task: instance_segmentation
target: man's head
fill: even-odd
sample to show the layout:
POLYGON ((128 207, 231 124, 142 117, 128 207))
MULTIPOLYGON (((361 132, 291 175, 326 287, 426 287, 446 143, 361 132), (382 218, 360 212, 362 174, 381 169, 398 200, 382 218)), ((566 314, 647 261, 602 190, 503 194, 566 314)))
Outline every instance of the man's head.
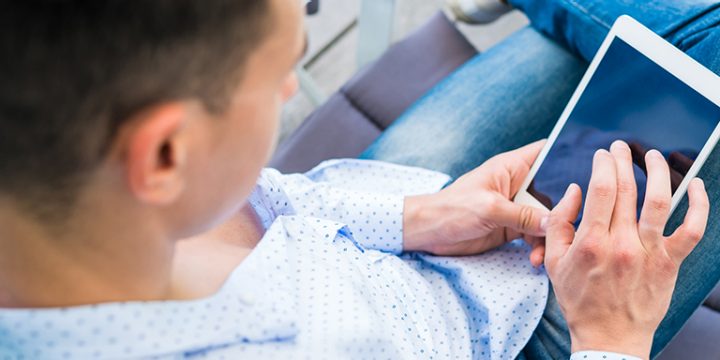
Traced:
POLYGON ((60 225, 73 216, 92 216, 86 212, 99 204, 139 212, 156 220, 175 236, 186 236, 213 225, 238 208, 251 189, 258 173, 274 147, 279 106, 297 87, 291 72, 303 49, 301 4, 296 0, 104 0, 45 0, 4 2, 0 7, 0 203, 49 224, 60 225))

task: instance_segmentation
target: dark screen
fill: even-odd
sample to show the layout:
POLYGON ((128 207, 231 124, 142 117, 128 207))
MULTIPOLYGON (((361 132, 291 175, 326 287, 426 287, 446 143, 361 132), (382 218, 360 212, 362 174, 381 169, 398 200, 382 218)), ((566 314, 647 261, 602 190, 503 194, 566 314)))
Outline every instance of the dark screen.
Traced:
POLYGON ((657 149, 665 156, 671 168, 673 189, 673 194, 720 120, 720 108, 617 37, 612 43, 530 185, 528 192, 550 209, 555 206, 571 183, 576 183, 586 192, 591 174, 593 154, 599 148, 608 149, 613 141, 620 139, 630 144, 632 150, 638 191, 638 214, 644 197, 646 178, 643 158, 649 149, 657 149))

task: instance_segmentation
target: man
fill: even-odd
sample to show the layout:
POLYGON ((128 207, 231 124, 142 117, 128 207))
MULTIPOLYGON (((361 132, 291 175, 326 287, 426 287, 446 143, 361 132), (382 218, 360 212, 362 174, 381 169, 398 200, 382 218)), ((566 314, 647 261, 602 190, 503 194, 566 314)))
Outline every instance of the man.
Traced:
MULTIPOLYGON (((493 155, 546 136, 550 133, 594 55, 617 17, 624 14, 632 16, 711 70, 720 74, 717 50, 720 39, 717 25, 720 14, 717 1, 706 0, 634 2, 608 0, 602 1, 510 0, 510 4, 525 13, 533 26, 518 31, 499 44, 469 61, 426 95, 387 130, 361 157, 433 169, 457 177, 485 161, 493 155)), ((656 356, 671 340, 720 280, 717 260, 720 255, 720 219, 710 217, 706 236, 683 264, 670 308, 654 336, 651 356, 656 356)), ((558 300, 551 291, 542 321, 519 357, 531 359, 554 359, 567 357, 571 350, 571 337, 558 300)), ((720 167, 720 151, 714 150, 698 174, 706 181, 712 205, 720 199, 720 192, 715 191, 720 167)), ((683 200, 669 220, 665 230, 669 233, 683 224, 687 202, 683 200)), ((491 7, 509 9, 497 0, 475 0, 479 8, 491 7)), ((631 297, 618 294, 602 292, 609 296, 631 297)))
POLYGON ((580 192, 573 186, 551 216, 539 210, 515 205, 510 201, 542 146, 540 141, 490 159, 442 190, 449 177, 438 172, 369 161, 326 162, 308 174, 285 176, 262 168, 273 149, 279 105, 297 88, 291 71, 304 46, 301 7, 297 1, 155 1, 139 3, 60 1, 7 3, 2 10, 3 76, 0 202, 0 352, 10 358, 224 357, 233 358, 277 357, 508 358, 516 356, 530 337, 544 309, 547 285, 543 272, 529 266, 545 261, 570 327, 574 351, 596 350, 648 357, 652 335, 669 303, 678 267, 703 234, 709 206, 702 182, 695 179, 689 190, 691 204, 686 224, 666 240, 662 235, 669 201, 668 168, 655 152, 648 152, 648 203, 638 224, 632 216, 635 192, 628 184, 629 149, 622 142, 597 153, 583 221, 576 235, 568 220, 580 209, 580 192), (597 299, 597 293, 615 288, 628 295, 597 299), (522 235, 534 246, 532 250, 517 242, 489 251, 522 235), (638 307, 638 300, 655 297, 652 307, 638 307), (442 256, 484 254, 460 259, 442 256), (541 240, 547 231, 547 253, 541 240))

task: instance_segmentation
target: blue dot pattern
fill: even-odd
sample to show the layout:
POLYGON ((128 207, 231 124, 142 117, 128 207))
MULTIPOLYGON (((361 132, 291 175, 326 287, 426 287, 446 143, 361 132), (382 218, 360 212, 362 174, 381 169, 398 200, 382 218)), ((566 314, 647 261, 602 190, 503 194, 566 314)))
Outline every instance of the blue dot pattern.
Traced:
POLYGON ((344 159, 324 162, 306 174, 283 175, 272 169, 264 169, 249 200, 266 230, 261 242, 233 272, 218 293, 201 300, 114 303, 58 309, 0 309, 0 359, 192 358, 241 359, 514 359, 530 337, 544 310, 549 285, 545 274, 528 263, 529 248, 518 240, 483 255, 458 258, 437 257, 418 253, 402 253, 402 205, 404 196, 435 192, 448 182, 449 176, 432 171, 369 160, 344 159))

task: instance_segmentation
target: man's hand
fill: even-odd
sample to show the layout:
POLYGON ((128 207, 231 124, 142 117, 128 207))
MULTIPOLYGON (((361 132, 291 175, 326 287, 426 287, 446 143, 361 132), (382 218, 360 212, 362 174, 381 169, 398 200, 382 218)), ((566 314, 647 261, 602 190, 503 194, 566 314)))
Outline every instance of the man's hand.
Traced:
POLYGON ((511 199, 515 196, 545 142, 542 140, 512 151, 495 156, 474 170, 462 176, 445 189, 435 194, 410 197, 406 198, 404 212, 404 249, 408 251, 424 251, 439 255, 464 255, 477 254, 497 247, 511 240, 524 236, 534 247, 530 257, 534 265, 540 266, 544 255, 544 226, 547 222, 548 211, 513 203, 511 199))
POLYGON ((619 140, 611 146, 611 151, 600 150, 595 154, 591 179, 581 223, 576 232, 573 225, 582 203, 581 192, 577 185, 571 185, 563 198, 552 212, 547 233, 547 250, 545 264, 561 308, 567 320, 571 335, 573 352, 584 350, 612 351, 645 358, 649 357, 653 335, 668 308, 680 265, 703 236, 709 212, 709 202, 702 180, 694 179, 689 186, 689 207, 684 223, 670 237, 664 237, 663 232, 671 206, 671 181, 668 165, 659 152, 650 150, 645 157, 648 179, 641 219, 637 221, 636 208, 637 191, 630 148, 619 140))

